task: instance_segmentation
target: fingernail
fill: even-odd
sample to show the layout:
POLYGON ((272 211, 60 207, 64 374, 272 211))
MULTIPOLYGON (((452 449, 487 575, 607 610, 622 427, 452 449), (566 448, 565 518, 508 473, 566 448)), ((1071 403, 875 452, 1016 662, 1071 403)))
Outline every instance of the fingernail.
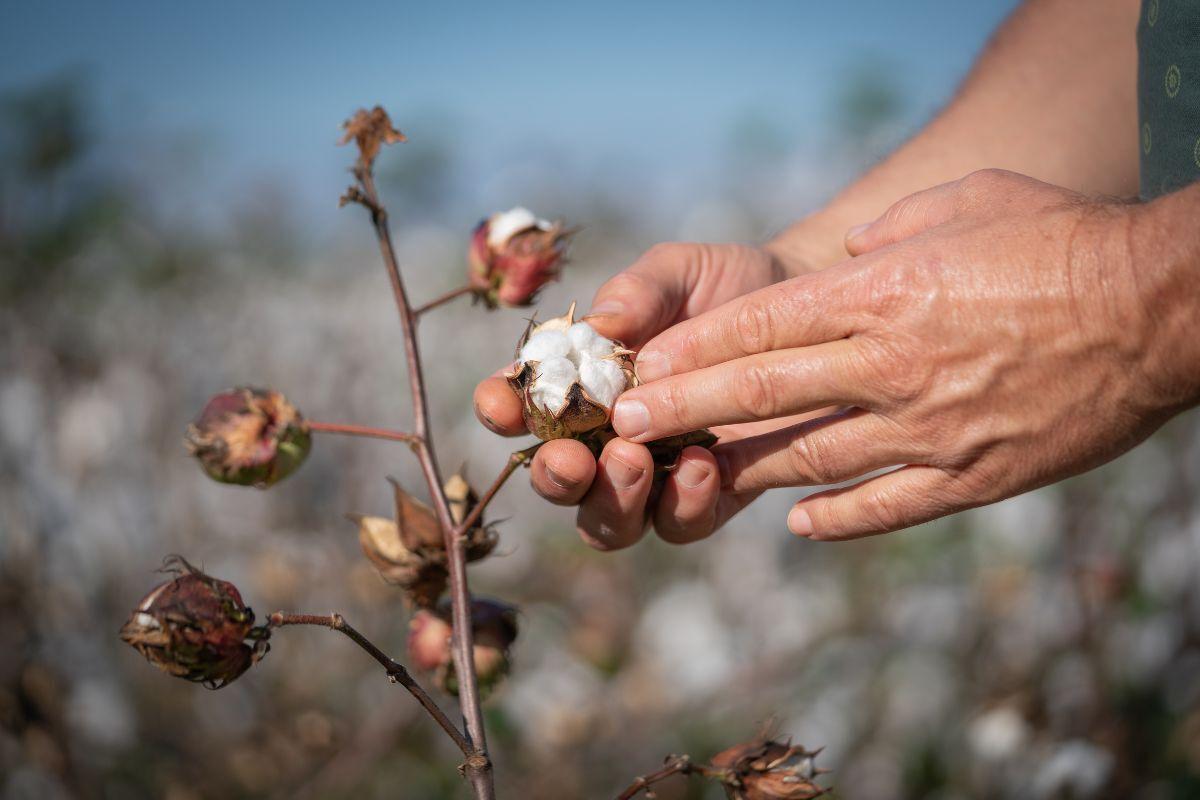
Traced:
POLYGON ((568 480, 564 478, 552 468, 547 465, 545 471, 547 479, 557 488, 564 491, 568 491, 574 488, 576 483, 568 480))
POLYGON ((809 513, 802 506, 796 506, 790 512, 787 519, 787 524, 792 533, 798 536, 809 538, 814 532, 814 527, 809 513))
POLYGON ((869 228, 872 223, 863 223, 852 227, 845 233, 845 241, 850 242, 857 238, 869 228))
POLYGON ((599 316, 615 316, 619 315, 625 311, 625 304, 619 301, 610 299, 602 301, 591 309, 586 316, 588 317, 599 316))
POLYGON ((639 380, 643 383, 653 381, 668 376, 670 372, 669 360, 663 354, 652 351, 644 351, 638 354, 635 364, 635 372, 639 380))
POLYGON ((710 473, 708 466, 698 461, 690 459, 683 459, 676 473, 676 480, 686 488, 693 489, 697 487, 707 479, 710 473))
POLYGON ((644 473, 644 469, 633 466, 615 456, 610 456, 607 461, 606 470, 613 485, 620 490, 627 490, 634 486, 644 473))
POLYGON ((615 407, 613 415, 613 425, 617 432, 623 438, 630 439, 643 435, 650 427, 650 416, 647 407, 640 401, 629 399, 619 399, 615 407))

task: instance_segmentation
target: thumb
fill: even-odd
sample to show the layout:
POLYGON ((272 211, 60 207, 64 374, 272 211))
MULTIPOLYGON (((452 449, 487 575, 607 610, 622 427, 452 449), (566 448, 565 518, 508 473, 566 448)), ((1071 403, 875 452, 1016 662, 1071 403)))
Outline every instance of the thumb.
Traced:
POLYGON ((858 256, 911 237, 950 220, 959 212, 959 181, 946 183, 909 195, 894 203, 875 221, 853 227, 847 231, 845 238, 846 251, 852 256, 858 256))
POLYGON ((664 243, 652 247, 631 266, 612 278, 598 290, 586 319, 603 335, 621 341, 625 346, 637 349, 670 326, 768 282, 773 262, 767 254, 749 247, 690 243, 664 243))

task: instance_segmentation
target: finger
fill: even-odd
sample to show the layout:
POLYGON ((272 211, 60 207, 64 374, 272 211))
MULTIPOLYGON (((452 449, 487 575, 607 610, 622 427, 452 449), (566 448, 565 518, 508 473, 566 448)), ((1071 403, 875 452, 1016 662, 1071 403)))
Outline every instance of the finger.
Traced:
POLYGON ((474 393, 474 406, 476 415, 480 422, 492 431, 505 436, 527 435, 528 431, 523 419, 521 402, 504 378, 494 375, 480 382, 476 387, 474 393))
POLYGON ((1001 204, 1040 182, 1017 173, 998 169, 986 169, 973 172, 957 180, 945 183, 910 195, 896 202, 880 217, 873 222, 856 226, 848 231, 845 238, 845 248, 850 255, 857 256, 911 237, 949 221, 964 212, 984 207, 994 210, 1001 204))
POLYGON ((600 550, 614 550, 629 546, 641 539, 645 529, 645 508, 651 485, 653 462, 649 452, 645 447, 615 438, 604 447, 591 489, 584 499, 577 520, 578 529, 585 542, 600 550))
POLYGON ((716 461, 711 452, 704 448, 694 446, 683 449, 675 469, 666 479, 654 513, 654 525, 658 536, 669 543, 682 544, 692 542, 706 537, 712 533, 716 524, 717 504, 720 487, 719 473, 716 461))
POLYGON ((939 468, 926 466, 907 466, 881 476, 872 478, 850 487, 818 493, 806 498, 795 505, 788 516, 788 526, 793 533, 810 539, 827 541, 852 539, 899 530, 944 516, 977 504, 962 499, 963 495, 956 478, 939 468))
POLYGON ((871 405, 871 390, 860 362, 858 345, 847 339, 809 347, 768 352, 669 377, 628 390, 619 397, 614 408, 613 423, 616 433, 626 440, 644 442, 712 426, 750 422, 806 412, 832 405, 871 405))
POLYGON ((766 252, 745 246, 684 243, 664 243, 651 248, 632 265, 604 284, 597 293, 586 319, 603 335, 620 341, 627 347, 636 348, 669 326, 782 277, 782 269, 766 252))
POLYGON ((581 442, 570 439, 561 439, 548 442, 537 451, 531 465, 531 483, 537 494, 558 505, 575 505, 580 502, 592 484, 596 471, 596 461, 588 447, 581 442))
POLYGON ((850 228, 845 237, 845 247, 850 256, 857 256, 910 237, 948 221, 958 212, 959 181, 951 181, 907 196, 894 203, 877 220, 850 228))
POLYGON ((635 366, 638 377, 647 382, 772 350, 813 345, 844 338, 856 331, 860 307, 849 290, 860 281, 862 266, 848 261, 822 271, 797 277, 746 294, 701 315, 678 323, 650 340, 638 354, 635 366))
POLYGON ((786 486, 804 486, 840 483, 876 470, 920 460, 929 455, 903 435, 895 424, 873 413, 855 408, 728 444, 722 444, 714 449, 721 467, 722 489, 737 493, 786 486))

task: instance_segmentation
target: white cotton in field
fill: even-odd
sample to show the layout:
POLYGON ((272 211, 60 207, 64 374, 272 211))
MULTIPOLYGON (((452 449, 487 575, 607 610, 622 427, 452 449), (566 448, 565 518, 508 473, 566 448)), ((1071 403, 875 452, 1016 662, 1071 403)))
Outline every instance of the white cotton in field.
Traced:
POLYGON ((565 405, 570 387, 579 377, 575 366, 568 358, 559 356, 540 360, 536 367, 536 378, 530 389, 531 399, 535 405, 556 415, 565 405))
POLYGON ((567 334, 561 331, 550 330, 533 335, 521 349, 520 354, 520 360, 540 362, 552 358, 571 358, 572 352, 572 344, 567 334))
POLYGON ((614 342, 602 336, 587 322, 577 322, 570 326, 566 332, 575 354, 574 361, 578 364, 583 356, 595 358, 602 358, 611 354, 614 348, 614 342))
POLYGON ((611 408, 617 397, 626 387, 626 374, 613 360, 594 358, 584 355, 580 364, 579 373, 580 382, 588 396, 606 408, 611 408))

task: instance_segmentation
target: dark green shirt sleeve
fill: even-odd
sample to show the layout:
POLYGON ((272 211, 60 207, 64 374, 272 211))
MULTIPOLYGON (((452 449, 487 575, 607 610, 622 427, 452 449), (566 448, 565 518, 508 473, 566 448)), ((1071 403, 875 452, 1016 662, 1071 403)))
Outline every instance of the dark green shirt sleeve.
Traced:
POLYGON ((1200 179, 1200 0, 1143 0, 1137 35, 1138 47, 1138 95, 1140 138, 1140 195, 1147 200, 1174 191, 1200 179))

